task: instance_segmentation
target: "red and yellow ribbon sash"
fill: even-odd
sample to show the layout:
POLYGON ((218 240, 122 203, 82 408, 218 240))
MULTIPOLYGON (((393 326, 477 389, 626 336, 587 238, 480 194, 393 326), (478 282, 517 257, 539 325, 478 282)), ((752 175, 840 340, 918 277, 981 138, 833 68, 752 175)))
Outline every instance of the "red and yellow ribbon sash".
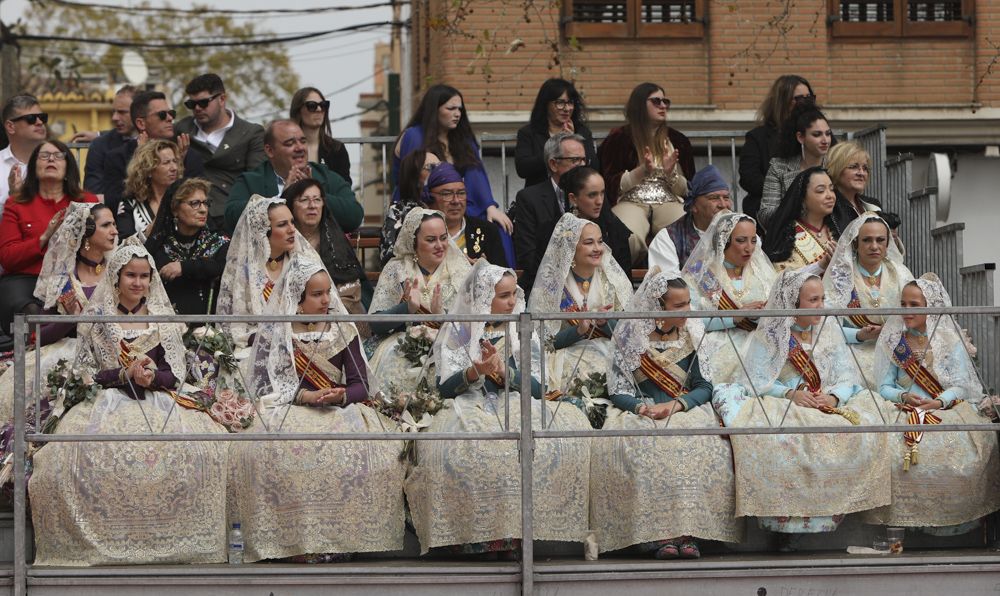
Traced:
MULTIPOLYGON (((423 322, 422 324, 427 327, 435 329, 440 329, 442 323, 438 322, 423 322)), ((434 314, 431 311, 422 305, 417 308, 416 314, 434 314)))
POLYGON ((640 363, 639 370, 655 385, 666 393, 670 397, 676 399, 688 392, 683 383, 677 379, 661 366, 647 353, 643 353, 640 359, 640 363))
MULTIPOLYGON (((590 336, 592 338, 610 338, 610 336, 602 329, 600 325, 595 325, 590 336)), ((563 312, 588 312, 584 309, 581 309, 575 302, 569 306, 564 308, 563 307, 563 312)), ((571 319, 566 322, 573 327, 579 325, 580 320, 571 319)))
POLYGON ((822 380, 813 360, 794 336, 795 335, 789 335, 789 347, 788 360, 793 366, 802 376, 807 389, 814 393, 820 391, 822 384, 822 380))
MULTIPOLYGON (((719 310, 739 310, 741 307, 722 289, 718 304, 719 310)), ((753 331, 758 327, 757 323, 746 318, 741 321, 736 323, 736 327, 749 332, 753 331)))
POLYGON ((274 287, 274 281, 269 280, 264 286, 262 290, 262 295, 266 303, 269 299, 274 287))
MULTIPOLYGON (((878 324, 866 316, 860 314, 858 315, 850 315, 848 318, 855 327, 860 329, 869 325, 878 325, 878 324)), ((856 290, 852 288, 851 299, 846 308, 856 309, 854 308, 862 308, 859 296, 856 290)))
POLYGON ((310 360, 300 349, 296 348, 294 351, 294 355, 296 371, 298 375, 317 389, 325 389, 344 386, 333 381, 310 360))
POLYGON ((931 372, 924 367, 914 353, 903 335, 893 352, 892 358, 895 364, 904 371, 913 381, 933 398, 937 399, 944 392, 944 388, 931 372))

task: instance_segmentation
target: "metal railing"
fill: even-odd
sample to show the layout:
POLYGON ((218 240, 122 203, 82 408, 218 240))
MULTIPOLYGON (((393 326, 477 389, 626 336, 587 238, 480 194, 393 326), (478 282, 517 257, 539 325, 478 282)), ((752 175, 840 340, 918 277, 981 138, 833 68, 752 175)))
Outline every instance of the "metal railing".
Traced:
MULTIPOLYGON (((55 322, 106 322, 117 318, 87 316, 17 315, 14 322, 15 355, 14 362, 14 594, 20 596, 26 594, 29 569, 27 561, 27 483, 25 477, 27 443, 142 441, 265 441, 290 440, 518 440, 519 449, 522 553, 520 582, 523 594, 533 594, 535 577, 533 549, 533 456, 535 439, 626 437, 631 436, 666 436, 878 433, 972 431, 992 430, 981 424, 908 425, 902 424, 802 427, 771 426, 761 427, 742 427, 670 428, 669 423, 659 428, 624 430, 549 430, 545 425, 547 409, 558 408, 541 399, 541 429, 532 429, 531 375, 522 375, 520 386, 520 429, 510 432, 509 412, 502 432, 450 433, 327 433, 261 432, 234 434, 155 433, 119 435, 43 434, 26 432, 26 398, 25 379, 28 331, 40 324, 55 322)), ((216 316, 209 320, 211 324, 260 323, 271 321, 308 322, 470 322, 486 320, 516 325, 520 343, 516 346, 522 362, 531 362, 532 330, 536 323, 551 320, 587 319, 600 321, 662 317, 662 312, 631 313, 617 312, 574 312, 511 315, 361 315, 315 316, 216 316)), ((934 314, 1000 317, 1000 307, 959 307, 955 308, 929 308, 837 309, 743 310, 725 311, 726 316, 735 317, 884 315, 905 314, 934 314)), ((169 322, 204 323, 206 316, 129 316, 129 322, 165 323, 169 322)), ((670 317, 711 319, 722 316, 719 311, 670 312, 670 317)), ((40 397, 40 354, 36 351, 34 389, 36 408, 40 397)), ((909 564, 904 560, 885 560, 886 565, 909 564)), ((545 353, 543 349, 540 365, 545 371, 545 353)), ((1000 553, 987 558, 1000 562, 1000 553)), ((514 348, 508 344, 505 348, 508 354, 514 348)), ((505 398, 509 398, 509 387, 505 387, 505 398)), ((751 391, 758 397, 757 388, 751 391)))

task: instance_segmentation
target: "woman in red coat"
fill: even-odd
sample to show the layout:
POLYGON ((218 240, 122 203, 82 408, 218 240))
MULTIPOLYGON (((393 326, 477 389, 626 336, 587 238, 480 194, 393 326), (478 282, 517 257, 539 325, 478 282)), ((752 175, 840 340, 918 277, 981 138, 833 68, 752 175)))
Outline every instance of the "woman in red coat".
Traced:
POLYGON ((0 265, 3 269, 3 275, 0 279, 0 325, 8 329, 15 314, 22 312, 32 314, 40 312, 41 306, 33 295, 35 285, 49 241, 61 223, 64 210, 71 202, 97 202, 97 196, 81 191, 79 166, 67 146, 58 140, 50 140, 37 147, 28 161, 25 181, 19 192, 6 202, 0 222, 0 265))

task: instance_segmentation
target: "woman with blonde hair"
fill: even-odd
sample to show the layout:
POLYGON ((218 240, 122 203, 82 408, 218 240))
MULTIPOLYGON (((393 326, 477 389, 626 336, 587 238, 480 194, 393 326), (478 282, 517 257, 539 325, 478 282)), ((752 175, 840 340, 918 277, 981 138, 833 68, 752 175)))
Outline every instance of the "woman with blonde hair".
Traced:
POLYGON ((122 237, 128 237, 138 232, 148 237, 152 230, 152 226, 161 201, 170 185, 183 176, 183 162, 178 145, 171 141, 159 140, 150 140, 137 149, 128 166, 123 199, 119 205, 116 217, 118 230, 122 237))

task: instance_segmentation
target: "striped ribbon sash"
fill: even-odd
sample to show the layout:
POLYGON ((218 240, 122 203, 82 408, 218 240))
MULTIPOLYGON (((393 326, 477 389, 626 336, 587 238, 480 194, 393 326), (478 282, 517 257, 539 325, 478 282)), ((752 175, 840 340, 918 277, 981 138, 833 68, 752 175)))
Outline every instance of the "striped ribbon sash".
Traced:
POLYGON ((307 381, 317 389, 325 389, 344 386, 333 381, 322 371, 299 349, 295 348, 294 353, 296 373, 302 378, 307 381))
POLYGON ((821 390, 822 381, 818 370, 810 355, 806 352, 799 341, 793 335, 789 335, 789 351, 788 358, 794 367, 802 376, 808 390, 812 392, 817 392, 821 390))
MULTIPOLYGON (((907 431, 903 433, 905 442, 907 449, 904 455, 903 471, 908 472, 911 465, 917 465, 919 462, 919 453, 918 446, 922 439, 924 433, 919 431, 907 431)), ((907 413, 907 423, 911 425, 936 425, 941 423, 941 418, 931 412, 918 409, 908 404, 896 404, 897 407, 907 413)))
MULTIPOLYGON (((944 391, 943 387, 930 371, 921 364, 903 335, 893 352, 892 358, 895 364, 900 368, 921 388, 934 399, 938 399, 944 391)), ((923 433, 918 431, 906 431, 904 435, 904 440, 908 449, 904 455, 903 471, 908 471, 910 466, 918 464, 918 446, 923 437, 923 433)), ((908 424, 913 425, 927 424, 934 425, 941 423, 941 418, 931 412, 918 409, 906 403, 895 406, 908 414, 908 424)), ((957 400, 944 409, 950 409, 961 401, 957 400)))
MULTIPOLYGON (((865 315, 859 315, 850 315, 848 318, 856 328, 862 328, 869 325, 879 325, 865 315)), ((859 296, 856 290, 852 288, 851 299, 846 308, 856 309, 854 308, 862 308, 859 296)))
MULTIPOLYGON (((740 306, 722 289, 718 304, 719 310, 739 310, 740 306)), ((736 323, 736 327, 749 332, 753 331, 758 327, 757 322, 744 318, 741 322, 736 323)))
POLYGON ((681 382, 656 362, 656 361, 645 352, 640 359, 640 371, 659 388, 665 392, 670 397, 675 399, 688 392, 683 383, 681 382))
MULTIPOLYGON (((435 329, 440 329, 442 323, 438 322, 424 322, 420 323, 427 327, 435 329)), ((433 314, 431 311, 422 305, 417 309, 416 314, 424 314, 428 315, 433 314)))
POLYGON ((262 290, 262 295, 264 299, 265 303, 269 301, 269 299, 274 287, 274 281, 269 280, 264 286, 262 290))

